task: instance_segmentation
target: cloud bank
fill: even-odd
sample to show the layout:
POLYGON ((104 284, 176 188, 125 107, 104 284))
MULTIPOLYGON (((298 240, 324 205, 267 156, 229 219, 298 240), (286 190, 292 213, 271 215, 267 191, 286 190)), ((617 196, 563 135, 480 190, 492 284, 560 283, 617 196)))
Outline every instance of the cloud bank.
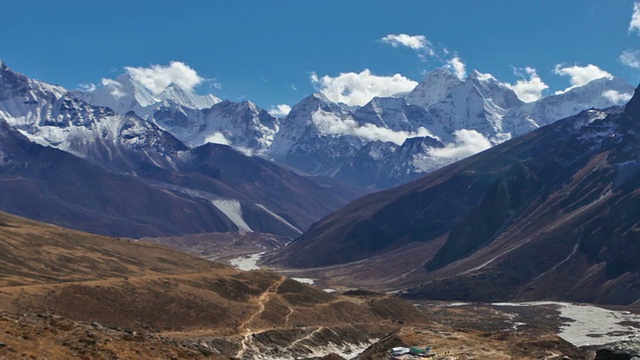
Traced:
POLYGON ((273 107, 269 110, 269 114, 273 115, 274 116, 279 117, 288 115, 291 110, 291 106, 290 106, 286 104, 280 104, 273 107))
POLYGON ((171 61, 168 66, 158 65, 152 65, 149 67, 125 67, 126 72, 135 80, 139 82, 154 94, 158 94, 164 90, 169 84, 174 83, 186 90, 192 92, 196 86, 202 83, 205 79, 198 75, 196 71, 184 63, 176 61, 171 61))
POLYGON ((337 77, 331 77, 327 75, 320 77, 313 72, 311 76, 311 81, 317 89, 333 102, 341 102, 351 106, 361 106, 365 104, 375 97, 384 97, 393 95, 398 93, 411 91, 419 84, 399 74, 391 76, 379 76, 372 74, 368 68, 359 73, 352 72, 339 74, 337 77))
POLYGON ((576 65, 568 67, 563 67, 559 64, 555 66, 555 67, 553 72, 557 75, 564 76, 568 76, 571 86, 564 90, 555 92, 558 94, 564 93, 574 88, 582 86, 594 80, 602 78, 613 79, 613 76, 609 73, 592 64, 585 66, 580 66, 576 65))
POLYGON ((489 148, 492 146, 489 140, 477 131, 473 130, 462 129, 454 132, 453 134, 455 139, 453 143, 448 144, 443 148, 431 148, 428 152, 429 155, 436 158, 451 160, 455 161, 460 160, 480 152, 489 148))
POLYGON ((127 95, 125 91, 122 88, 122 84, 117 81, 110 79, 106 78, 102 78, 101 81, 102 85, 106 88, 109 89, 110 95, 117 99, 118 99, 127 95))
POLYGON ((621 105, 626 103, 632 98, 633 94, 631 93, 622 93, 615 90, 607 90, 602 93, 603 94, 601 95, 608 99, 613 103, 619 105, 621 105))
POLYGON ((543 91, 549 88, 538 75, 536 69, 529 67, 524 67, 524 73, 519 69, 514 69, 515 75, 519 75, 523 78, 515 83, 517 84, 504 84, 510 88, 515 92, 519 99, 525 102, 532 102, 541 98, 543 91))
POLYGON ((426 129, 421 126, 416 132, 399 131, 395 131, 391 129, 379 127, 373 124, 368 123, 363 125, 358 124, 354 119, 342 119, 334 114, 321 111, 316 111, 312 116, 312 121, 322 134, 331 135, 348 135, 357 137, 369 141, 376 141, 391 142, 400 145, 408 138, 429 136, 437 138, 426 129))

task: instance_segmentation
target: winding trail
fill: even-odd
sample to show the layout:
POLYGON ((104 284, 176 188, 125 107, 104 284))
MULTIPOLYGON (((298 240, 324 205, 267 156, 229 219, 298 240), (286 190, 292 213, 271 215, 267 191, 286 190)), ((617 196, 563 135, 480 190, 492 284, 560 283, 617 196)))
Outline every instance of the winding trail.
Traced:
POLYGON ((249 331, 248 325, 257 317, 259 316, 265 311, 266 307, 265 305, 269 300, 271 296, 276 295, 276 293, 281 284, 287 279, 285 276, 280 276, 280 278, 262 293, 257 299, 258 306, 258 310, 252 314, 243 322, 238 326, 238 331, 240 332, 244 331, 245 332, 249 331))
MULTIPOLYGON (((239 333, 243 337, 241 341, 241 347, 236 356, 236 358, 242 358, 242 357, 250 347, 250 344, 252 335, 263 331, 263 329, 258 329, 252 330, 249 326, 252 322, 264 312, 266 308, 266 304, 272 296, 277 296, 277 290, 287 278, 281 275, 279 279, 267 288, 256 300, 259 308, 253 313, 243 322, 237 327, 239 333)), ((287 306, 291 313, 287 315, 286 322, 288 322, 288 317, 293 313, 293 309, 288 304, 287 306)))

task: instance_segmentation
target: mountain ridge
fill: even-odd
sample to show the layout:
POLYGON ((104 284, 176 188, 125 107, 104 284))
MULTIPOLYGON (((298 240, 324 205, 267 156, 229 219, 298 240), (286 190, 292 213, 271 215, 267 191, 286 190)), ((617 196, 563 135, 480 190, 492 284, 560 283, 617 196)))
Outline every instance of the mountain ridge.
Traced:
POLYGON ((640 300, 640 293, 631 285, 638 281, 638 268, 630 259, 637 253, 633 244, 639 224, 635 216, 639 201, 637 183, 640 172, 636 130, 640 120, 638 89, 626 107, 616 107, 605 110, 589 110, 526 134, 434 172, 409 184, 361 198, 316 223, 302 236, 273 256, 270 260, 284 265, 303 268, 354 263, 402 249, 412 244, 433 243, 436 249, 424 254, 406 253, 423 261, 422 269, 411 269, 413 282, 404 282, 405 296, 412 299, 468 300, 472 301, 557 300, 620 304, 632 304, 640 300))
MULTIPOLYGON (((348 106, 333 102, 321 93, 311 94, 293 106, 288 115, 278 118, 270 115, 264 110, 249 110, 253 115, 239 115, 244 109, 214 104, 215 110, 169 100, 144 110, 130 106, 141 117, 149 119, 191 146, 197 146, 209 141, 230 145, 247 153, 259 155, 288 165, 315 176, 330 176, 354 185, 374 189, 384 189, 407 182, 443 166, 519 135, 590 108, 604 108, 620 104, 634 89, 618 78, 604 78, 528 103, 521 101, 511 87, 491 75, 474 70, 464 79, 456 78, 449 69, 437 68, 427 74, 414 90, 406 94, 374 98, 363 106, 348 106), (413 148, 413 152, 394 153, 407 139, 426 136, 436 139, 448 148, 461 150, 447 152, 435 151, 433 147, 413 148), (367 156, 364 146, 376 141, 387 142, 385 155, 367 156), (353 173, 353 168, 365 170, 373 166, 382 170, 368 172, 363 176, 353 173), (456 134, 461 130, 473 132, 474 140, 467 137, 461 140, 456 134), (245 119, 252 126, 238 126, 238 117, 245 119)), ((106 86, 97 90, 105 92, 106 86)), ((115 112, 124 113, 125 108, 115 112)))
MULTIPOLYGON (((69 226, 105 234, 138 237, 221 231, 263 231, 292 237, 323 215, 364 192, 338 183, 320 185, 311 179, 282 168, 260 157, 249 157, 228 146, 208 143, 192 149, 152 121, 144 119, 130 111, 121 115, 106 107, 97 107, 87 104, 62 88, 35 81, 4 66, 0 72, 0 87, 3 91, 0 103, 0 121, 6 122, 5 140, 12 139, 14 146, 3 145, 3 161, 0 165, 0 175, 5 178, 24 177, 25 188, 19 189, 24 198, 13 196, 5 198, 4 209, 69 226), (77 198, 73 188, 60 186, 61 182, 77 176, 81 190, 87 193, 86 201, 77 198), (76 222, 73 218, 84 210, 92 221, 76 222), (42 209, 27 206, 30 202, 50 204, 42 209), (109 191, 116 191, 112 186, 118 187, 117 202, 109 197, 109 191), (150 205, 139 213, 132 213, 132 209, 140 209, 137 203, 150 205), (104 188, 97 187, 87 179, 103 181, 104 188), (76 159, 51 150, 54 149, 74 155, 76 159), (68 210, 60 213, 54 203, 68 210), (128 190, 125 183, 136 184, 128 190), (55 168, 67 168, 68 174, 55 168), (153 208, 154 197, 160 202, 153 208), (48 154, 41 159, 37 154, 48 154), (180 208, 187 214, 178 214, 180 208)), ((249 109, 248 116, 236 118, 239 126, 250 125, 253 114, 264 115, 252 103, 239 104, 244 110, 249 109)))

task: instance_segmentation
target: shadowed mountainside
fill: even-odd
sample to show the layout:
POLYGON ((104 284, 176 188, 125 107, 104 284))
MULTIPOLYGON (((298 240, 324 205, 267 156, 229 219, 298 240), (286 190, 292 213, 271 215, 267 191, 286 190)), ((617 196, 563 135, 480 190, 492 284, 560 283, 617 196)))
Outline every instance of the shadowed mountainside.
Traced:
POLYGON ((556 299, 603 303, 629 304, 640 300, 640 269, 633 259, 639 255, 640 214, 640 150, 637 145, 640 132, 640 95, 636 94, 625 108, 611 108, 605 111, 590 110, 527 134, 435 172, 407 185, 361 198, 315 224, 302 236, 272 257, 271 261, 288 266, 305 268, 342 264, 375 258, 420 243, 439 242, 427 253, 407 252, 406 257, 421 259, 425 266, 420 269, 404 269, 413 272, 418 281, 404 284, 408 298, 423 298, 488 301, 514 299, 556 299))

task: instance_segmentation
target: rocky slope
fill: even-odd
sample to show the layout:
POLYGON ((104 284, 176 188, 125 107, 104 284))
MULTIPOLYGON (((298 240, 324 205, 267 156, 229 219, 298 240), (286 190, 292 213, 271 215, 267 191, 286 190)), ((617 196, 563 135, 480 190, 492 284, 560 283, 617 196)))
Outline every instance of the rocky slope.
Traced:
POLYGON ((640 293, 635 285, 639 280, 637 263, 630 259, 637 255, 638 220, 635 216, 639 202, 637 133, 640 122, 640 96, 636 90, 636 96, 623 108, 612 108, 606 111, 590 110, 519 137, 472 157, 437 171, 405 186, 364 197, 322 220, 273 258, 276 262, 295 267, 327 266, 383 257, 393 253, 400 269, 394 282, 410 288, 405 297, 486 301, 512 299, 558 299, 602 303, 631 304, 640 300, 640 293), (404 262, 425 264, 416 268, 403 268, 401 255, 412 260, 404 262), (420 244, 429 245, 427 252, 403 251, 420 244))

